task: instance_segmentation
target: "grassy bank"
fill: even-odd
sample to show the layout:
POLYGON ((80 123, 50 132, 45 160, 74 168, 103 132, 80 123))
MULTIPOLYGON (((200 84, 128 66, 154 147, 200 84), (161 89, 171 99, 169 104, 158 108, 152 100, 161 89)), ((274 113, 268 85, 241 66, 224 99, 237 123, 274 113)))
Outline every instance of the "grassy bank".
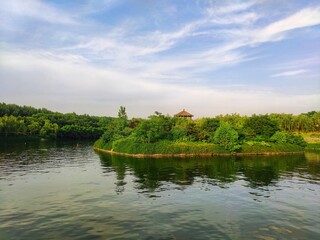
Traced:
MULTIPOLYGON (((144 154, 148 155, 153 154, 190 154, 194 155, 211 154, 230 154, 230 152, 222 147, 218 145, 210 143, 192 142, 183 142, 161 141, 154 143, 141 143, 129 138, 127 138, 103 144, 101 140, 96 141, 94 147, 119 153, 132 154, 144 154)), ((264 154, 280 153, 284 153, 301 152, 305 149, 303 147, 287 143, 285 144, 268 143, 266 144, 250 144, 244 143, 238 153, 259 154, 266 153, 264 154)))
POLYGON ((312 132, 308 133, 303 133, 301 134, 306 142, 307 142, 307 146, 306 149, 320 149, 320 133, 318 132, 312 132))

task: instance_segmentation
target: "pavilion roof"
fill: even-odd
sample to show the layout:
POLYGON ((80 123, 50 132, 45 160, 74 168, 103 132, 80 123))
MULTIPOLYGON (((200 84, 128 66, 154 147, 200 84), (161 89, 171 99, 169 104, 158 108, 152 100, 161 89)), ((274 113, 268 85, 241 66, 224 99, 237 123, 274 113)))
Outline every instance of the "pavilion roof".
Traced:
POLYGON ((192 117, 194 116, 190 113, 186 111, 185 110, 184 108, 183 111, 180 112, 174 115, 177 117, 192 117))

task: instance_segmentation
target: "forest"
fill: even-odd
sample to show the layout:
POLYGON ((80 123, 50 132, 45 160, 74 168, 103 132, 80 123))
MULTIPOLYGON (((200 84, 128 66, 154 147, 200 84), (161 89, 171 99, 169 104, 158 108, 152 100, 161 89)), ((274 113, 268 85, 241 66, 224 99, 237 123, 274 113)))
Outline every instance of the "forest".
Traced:
POLYGON ((69 113, 65 114, 50 111, 44 108, 38 109, 28 106, 19 106, 15 104, 10 104, 0 103, 0 136, 8 137, 9 136, 37 136, 42 138, 65 139, 98 139, 105 131, 110 123, 115 120, 110 117, 101 117, 85 115, 78 115, 75 113, 69 113))

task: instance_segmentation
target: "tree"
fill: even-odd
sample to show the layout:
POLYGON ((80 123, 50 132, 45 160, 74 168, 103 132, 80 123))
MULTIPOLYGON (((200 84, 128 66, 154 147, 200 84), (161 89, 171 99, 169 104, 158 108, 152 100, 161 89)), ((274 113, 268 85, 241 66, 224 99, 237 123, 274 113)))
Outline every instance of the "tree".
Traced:
POLYGON ((306 143, 301 135, 296 135, 284 132, 281 132, 277 131, 270 139, 270 141, 277 143, 284 144, 282 143, 286 143, 295 144, 304 147, 308 144, 306 143))
POLYGON ((127 113, 126 112, 126 108, 122 106, 120 106, 120 108, 118 112, 118 117, 119 119, 128 120, 127 113))
POLYGON ((244 126, 246 132, 247 138, 251 138, 258 137, 259 139, 266 140, 270 138, 273 134, 279 130, 278 123, 274 120, 273 120, 267 115, 254 115, 250 117, 245 121, 244 126))
POLYGON ((158 115, 153 115, 149 117, 149 119, 142 121, 140 125, 138 125, 134 131, 136 138, 140 141, 148 143, 159 141, 165 139, 170 139, 171 137, 172 122, 170 117, 162 115, 163 114, 156 114, 158 115))
POLYGON ((28 132, 30 135, 34 135, 39 134, 39 133, 41 129, 41 127, 39 123, 35 121, 33 121, 27 126, 28 132))
POLYGON ((173 119, 172 117, 172 125, 171 132, 170 132, 172 140, 177 141, 187 141, 188 139, 188 131, 189 119, 185 118, 174 117, 173 119))
POLYGON ((1 118, 0 119, 0 133, 4 134, 5 136, 12 135, 20 135, 25 134, 25 132, 26 128, 23 120, 19 120, 17 117, 13 116, 6 116, 6 115, 1 118))
POLYGON ((221 124, 221 125, 216 131, 214 135, 214 141, 215 143, 220 145, 231 152, 235 152, 241 148, 238 138, 239 138, 237 131, 230 126, 226 124, 221 124))
POLYGON ((118 131, 120 132, 124 130, 128 125, 128 119, 126 111, 126 108, 122 106, 120 106, 120 108, 118 112, 118 131))
POLYGON ((198 140, 203 141, 212 141, 214 136, 214 134, 217 129, 220 125, 220 121, 218 119, 214 118, 205 118, 201 119, 196 122, 198 133, 198 140))
POLYGON ((57 124, 55 123, 53 124, 49 121, 51 120, 45 120, 45 124, 43 126, 40 131, 40 136, 45 137, 49 137, 54 138, 58 135, 57 134, 59 128, 57 124))

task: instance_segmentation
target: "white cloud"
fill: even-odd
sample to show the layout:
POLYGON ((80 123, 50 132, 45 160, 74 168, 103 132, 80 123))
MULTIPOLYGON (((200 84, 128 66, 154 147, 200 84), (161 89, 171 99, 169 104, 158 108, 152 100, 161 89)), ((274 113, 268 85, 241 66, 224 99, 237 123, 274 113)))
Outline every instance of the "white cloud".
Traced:
POLYGON ((66 112, 77 110, 82 113, 114 115, 119 105, 125 105, 132 117, 145 117, 151 114, 156 110, 165 113, 173 114, 183 108, 187 108, 198 117, 235 112, 246 114, 272 112, 304 112, 318 107, 319 95, 292 95, 275 93, 271 91, 252 87, 242 88, 217 89, 202 86, 173 84, 154 82, 147 77, 143 78, 139 75, 120 72, 110 69, 94 67, 85 62, 74 62, 71 58, 59 57, 55 53, 51 54, 27 51, 23 53, 7 52, 3 55, 8 61, 0 63, 1 95, 4 101, 39 106, 39 102, 44 103, 44 107, 55 106, 54 110, 66 112), (83 105, 87 106, 84 110, 83 105))
POLYGON ((17 0, 10 0, 1 2, 1 8, 0 12, 10 18, 14 15, 20 17, 28 17, 55 24, 77 24, 77 22, 67 13, 47 4, 46 4, 39 0, 29 0, 25 1, 17 0))
POLYGON ((320 8, 318 7, 316 8, 307 8, 303 9, 292 15, 288 17, 270 24, 261 30, 257 30, 253 32, 253 43, 265 42, 272 41, 282 40, 285 36, 285 32, 305 27, 308 27, 320 24, 320 8))
POLYGON ((275 74, 274 74, 270 77, 291 77, 304 74, 305 73, 309 71, 305 69, 299 69, 297 70, 287 71, 275 74))
POLYGON ((242 51, 241 48, 265 42, 278 40, 284 37, 285 32, 287 31, 320 23, 318 17, 317 9, 306 8, 288 17, 270 24, 265 27, 253 30, 246 25, 252 24, 262 16, 253 12, 245 12, 256 4, 252 2, 250 3, 234 5, 221 8, 212 9, 208 9, 208 14, 202 18, 186 24, 175 31, 168 32, 159 30, 151 32, 137 34, 131 31, 130 26, 118 26, 103 36, 94 37, 90 37, 83 42, 64 50, 76 51, 80 49, 93 53, 99 58, 109 60, 114 68, 118 68, 124 71, 133 70, 141 76, 153 76, 155 80, 162 80, 166 75, 173 79, 191 77, 190 74, 211 71, 227 66, 234 65, 239 63, 258 58, 242 51), (233 31, 236 35, 217 44, 207 45, 195 50, 191 48, 177 54, 163 57, 158 54, 163 52, 174 50, 179 44, 187 41, 191 38, 196 36, 199 31, 203 34, 211 34, 216 38, 216 34, 220 31, 213 28, 220 20, 220 24, 241 24, 243 28, 233 31), (304 19, 301 23, 297 20, 301 18, 304 19), (212 33, 207 32, 212 28, 212 33), (204 28, 204 32, 200 31, 204 28))
POLYGON ((257 21, 260 17, 255 13, 253 12, 249 12, 251 13, 239 14, 231 16, 222 16, 224 15, 217 17, 211 17, 210 21, 211 23, 220 24, 243 24, 247 25, 252 24, 257 21))
POLYGON ((319 71, 320 63, 320 56, 311 56, 309 57, 303 58, 296 60, 294 60, 287 62, 276 65, 278 66, 273 67, 273 69, 278 70, 286 70, 299 69, 309 67, 316 67, 319 71))
POLYGON ((245 3, 235 3, 220 7, 216 6, 211 7, 206 9, 206 12, 211 16, 226 14, 230 14, 235 13, 246 10, 255 5, 255 2, 251 1, 252 2, 248 1, 245 3))

